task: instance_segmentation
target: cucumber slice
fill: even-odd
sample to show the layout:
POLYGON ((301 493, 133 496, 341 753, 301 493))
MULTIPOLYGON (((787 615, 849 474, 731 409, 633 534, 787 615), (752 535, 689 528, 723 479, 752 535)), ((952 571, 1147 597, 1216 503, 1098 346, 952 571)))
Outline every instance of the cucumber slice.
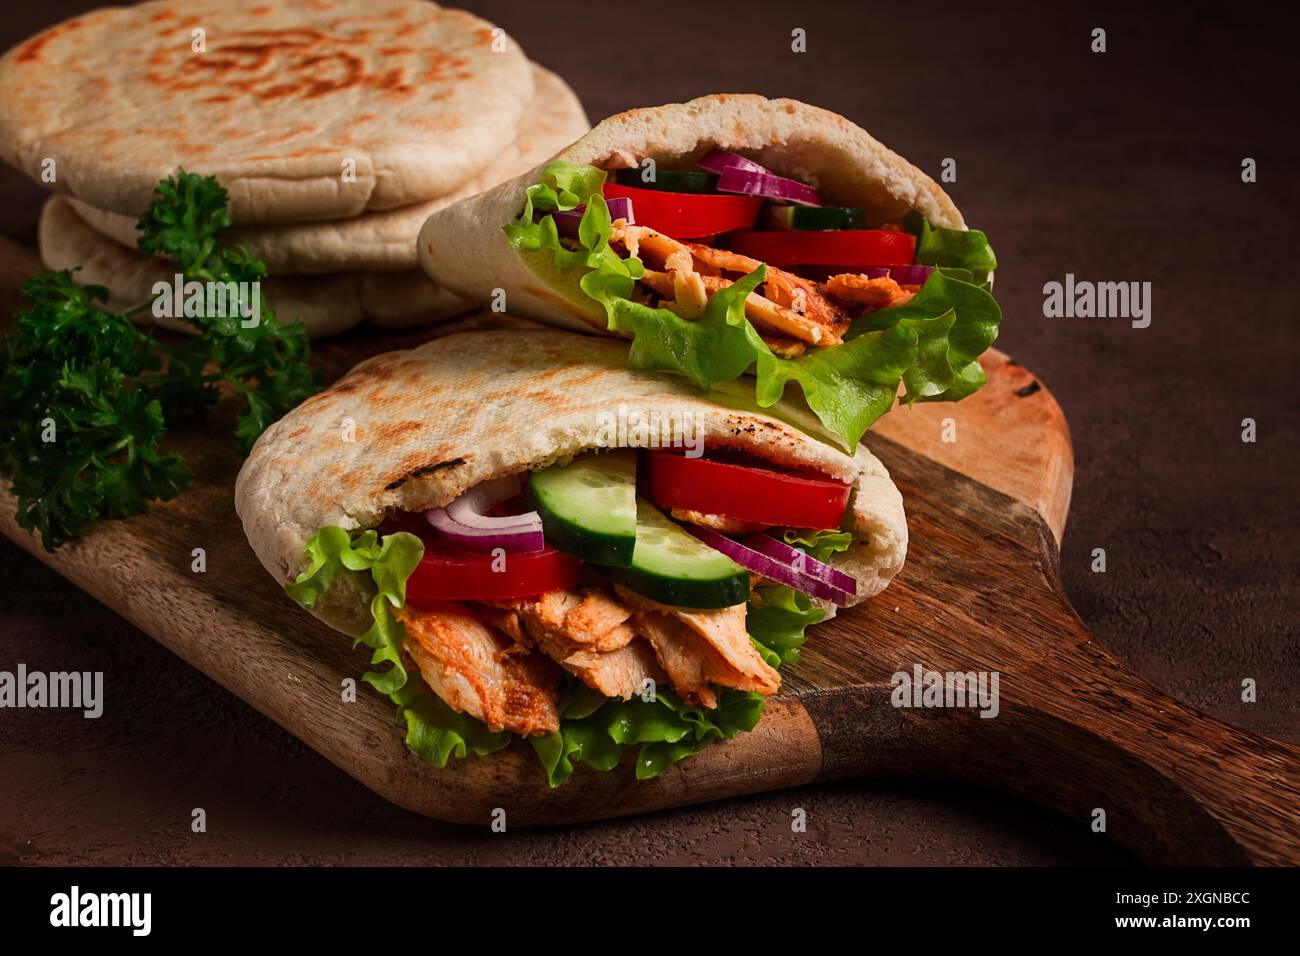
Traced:
POLYGON ((636 545, 630 567, 612 570, 610 576, 630 589, 654 601, 672 606, 709 609, 727 607, 748 601, 750 587, 749 574, 724 554, 709 547, 672 521, 642 497, 636 497, 636 545))
POLYGON ((853 229, 865 229, 865 209, 849 207, 808 207, 792 205, 786 206, 773 205, 765 208, 763 223, 766 228, 780 230, 819 231, 853 229))
POLYGON ((630 448, 605 452, 594 452, 579 456, 568 464, 552 466, 529 475, 528 483, 529 495, 542 518, 545 542, 589 563, 614 566, 626 566, 632 563, 637 530, 636 485, 636 452, 630 448))
POLYGON ((665 170, 656 169, 653 181, 643 181, 641 168, 618 170, 615 175, 616 182, 621 185, 661 191, 698 194, 715 193, 718 175, 714 173, 701 171, 665 170))

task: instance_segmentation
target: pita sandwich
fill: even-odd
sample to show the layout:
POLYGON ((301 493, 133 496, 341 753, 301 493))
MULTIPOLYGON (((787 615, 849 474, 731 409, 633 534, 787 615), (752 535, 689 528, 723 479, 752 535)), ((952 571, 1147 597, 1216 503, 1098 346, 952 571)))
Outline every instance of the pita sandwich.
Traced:
POLYGON ((983 233, 968 228, 953 202, 931 178, 844 117, 793 100, 716 94, 684 103, 627 111, 600 123, 544 166, 431 215, 419 235, 419 261, 435 282, 476 302, 489 302, 503 289, 509 311, 565 328, 630 337, 633 368, 675 370, 705 388, 752 371, 755 400, 769 406, 793 383, 824 425, 851 445, 892 405, 900 386, 906 402, 960 399, 985 381, 978 357, 995 339, 1001 313, 990 292, 995 259, 983 233))
MULTIPOLYGON (((273 275, 262 282, 262 292, 281 322, 302 318, 309 337, 318 338, 340 333, 368 321, 381 327, 400 328, 437 321, 465 313, 470 307, 461 297, 437 287, 421 270, 415 269, 399 272, 340 272, 321 276, 273 275)), ((48 269, 76 269, 75 278, 84 285, 98 285, 109 289, 109 307, 120 312, 153 299, 157 282, 173 283, 176 272, 164 259, 140 256, 136 251, 100 234, 80 218, 65 197, 53 196, 44 205, 38 228, 40 256, 48 269)), ((143 318, 165 328, 192 334, 195 329, 181 320, 150 315, 143 318)))
POLYGON ((452 756, 486 755, 522 737, 534 748, 553 787, 582 764, 599 771, 631 763, 638 777, 653 776, 684 757, 753 727, 805 638, 816 641, 817 622, 883 591, 904 563, 908 536, 901 498, 883 465, 863 446, 848 454, 828 440, 814 417, 784 401, 762 410, 735 386, 705 394, 679 376, 628 371, 624 346, 614 341, 549 330, 467 332, 369 360, 277 422, 261 436, 237 478, 236 507, 251 546, 266 569, 309 611, 371 649, 370 683, 397 703, 411 749, 439 768, 452 756))
POLYGON ((134 215, 148 206, 156 183, 183 168, 214 174, 230 194, 231 217, 236 224, 337 219, 418 203, 453 193, 480 173, 514 140, 533 92, 533 73, 521 49, 505 32, 466 12, 414 0, 314 0, 310 3, 268 3, 263 0, 165 0, 91 11, 42 32, 0 57, 0 156, 41 182, 53 161, 56 188, 100 209, 134 215))
MULTIPOLYGON (((236 226, 223 233, 223 243, 243 246, 249 254, 265 263, 271 275, 369 271, 405 271, 419 268, 415 239, 430 214, 534 167, 590 128, 581 103, 568 85, 554 73, 534 64, 534 95, 514 141, 501 151, 482 172, 448 195, 410 205, 327 222, 315 221, 236 226)), ((77 214, 97 231, 133 248, 138 240, 137 221, 144 207, 129 215, 100 209, 74 197, 69 199, 77 214)))

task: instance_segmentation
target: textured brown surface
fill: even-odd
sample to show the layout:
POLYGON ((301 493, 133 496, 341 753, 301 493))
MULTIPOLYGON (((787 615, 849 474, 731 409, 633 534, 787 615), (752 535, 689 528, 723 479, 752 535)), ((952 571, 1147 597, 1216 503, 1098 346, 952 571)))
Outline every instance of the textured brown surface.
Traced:
MULTIPOLYGON (((532 56, 568 77, 595 117, 626 107, 731 88, 798 97, 844 113, 928 171, 949 155, 959 162, 959 182, 949 188, 971 224, 989 231, 1001 258, 997 291, 1008 318, 1000 345, 1049 383, 1071 421, 1078 468, 1062 563, 1067 591, 1087 624, 1160 688, 1231 723, 1292 740, 1300 738, 1297 571, 1294 284, 1286 263, 1297 203, 1295 134, 1284 124, 1291 84, 1287 34, 1252 12, 1195 12, 1140 23, 1129 14, 1002 14, 953 5, 853 12, 857 5, 752 6, 753 16, 728 18, 726 43, 715 30, 675 30, 673 24, 698 22, 691 4, 670 4, 636 30, 660 42, 577 44, 566 29, 565 3, 543 21, 521 4, 483 3, 473 9, 517 34, 532 56), (1151 329, 1134 330, 1119 321, 1041 319, 1041 285, 1070 271, 1085 278, 1152 280, 1156 311, 1151 329), (790 28, 806 28, 811 51, 801 59, 787 52, 790 28), (1236 694, 1244 675, 1260 681, 1260 703, 1245 706, 1236 694), (1087 53, 1088 30, 1107 26, 1111 53, 1087 53), (1260 422, 1260 443, 1240 444, 1240 420, 1249 414, 1260 422), (1260 183, 1242 185, 1238 170, 1245 155, 1259 160, 1260 183), (1109 573, 1088 573, 1093 547, 1108 549, 1109 573)), ((0 791, 0 851, 6 858, 47 861, 382 862, 824 862, 1047 863, 1121 858, 1074 824, 980 789, 868 782, 805 789, 593 826, 499 836, 429 823, 384 803, 261 717, 12 546, 0 542, 0 644, 5 660, 62 669, 106 668, 128 708, 114 708, 96 723, 68 714, 5 713, 5 785, 0 791), (203 804, 214 822, 203 839, 189 833, 188 811, 203 804), (809 809, 809 833, 789 832, 793 806, 809 809)), ((5 171, 0 221, 9 233, 33 224, 40 193, 5 171)), ((51 2, 38 11, 16 11, 2 26, 8 43, 73 9, 51 2)))

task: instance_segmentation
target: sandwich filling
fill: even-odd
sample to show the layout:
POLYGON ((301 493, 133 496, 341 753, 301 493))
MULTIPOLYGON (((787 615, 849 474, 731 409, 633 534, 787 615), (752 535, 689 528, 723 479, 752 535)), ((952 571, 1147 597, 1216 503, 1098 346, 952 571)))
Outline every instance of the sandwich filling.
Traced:
POLYGON ((753 728, 767 698, 781 688, 780 666, 797 660, 807 626, 824 618, 826 606, 854 604, 858 583, 833 563, 854 545, 849 504, 853 486, 821 474, 795 471, 731 451, 696 458, 675 451, 591 451, 541 469, 486 481, 440 509, 390 514, 378 528, 354 534, 334 526, 322 529, 307 546, 309 565, 287 589, 298 602, 314 608, 340 574, 371 592, 372 627, 356 640, 374 650, 366 680, 397 702, 413 750, 439 768, 452 756, 490 753, 525 737, 541 759, 552 787, 569 778, 578 762, 603 771, 618 765, 627 749, 634 750, 637 777, 651 777, 713 742, 753 728))
POLYGON ((634 339, 628 360, 634 368, 677 370, 705 389, 752 370, 760 406, 779 401, 788 382, 796 382, 823 424, 850 447, 892 405, 901 383, 905 402, 958 400, 978 389, 985 379, 977 358, 996 338, 1001 313, 990 292, 995 257, 982 231, 937 228, 913 210, 899 221, 879 220, 868 207, 835 204, 809 182, 780 175, 739 154, 714 149, 696 157, 647 157, 631 168, 607 169, 556 160, 528 190, 520 217, 505 227, 508 239, 527 264, 544 279, 572 287, 604 308, 608 328, 634 339))

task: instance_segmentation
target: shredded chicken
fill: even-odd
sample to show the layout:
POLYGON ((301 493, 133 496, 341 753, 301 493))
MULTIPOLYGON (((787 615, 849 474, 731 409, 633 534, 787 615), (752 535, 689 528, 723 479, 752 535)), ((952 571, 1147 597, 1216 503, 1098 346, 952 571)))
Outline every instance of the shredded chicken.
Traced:
POLYGON ((636 641, 631 621, 632 611, 599 587, 550 591, 534 599, 491 602, 484 612, 495 625, 518 641, 533 644, 571 673, 605 696, 626 699, 639 693, 646 679, 660 680, 664 676, 645 641, 636 641))
POLYGON ((425 683, 449 706, 483 721, 493 733, 505 729, 522 735, 545 734, 559 730, 558 697, 559 670, 548 660, 537 654, 513 654, 507 638, 481 622, 463 607, 449 603, 445 609, 434 611, 406 607, 396 612, 405 626, 406 638, 402 649, 413 659, 425 683))
POLYGON ((711 656, 698 637, 682 623, 664 615, 648 613, 639 617, 638 628, 644 634, 678 695, 689 704, 711 709, 717 706, 717 697, 711 685, 711 656))
POLYGON ((846 309, 872 311, 904 304, 914 296, 919 286, 901 286, 892 277, 869 278, 865 275, 846 273, 830 277, 826 284, 827 294, 846 309))
POLYGON ((588 650, 576 651, 561 663, 585 683, 606 697, 628 699, 643 692, 647 681, 652 681, 657 685, 666 678, 656 659, 653 649, 645 640, 637 639, 616 651, 602 653, 588 650))
MULTIPOLYGON (((520 614, 527 626, 530 622, 543 629, 561 634, 575 644, 588 645, 595 651, 612 651, 624 646, 635 636, 629 621, 632 612, 602 588, 577 588, 547 592, 534 599, 507 602, 502 605, 520 614)), ((528 631, 535 634, 534 627, 528 631)))
POLYGON ((720 533, 732 535, 751 534, 762 530, 770 526, 759 523, 749 522, 723 515, 703 513, 695 510, 680 508, 671 508, 670 513, 673 518, 679 521, 714 530, 720 533))
POLYGON ((691 610, 659 604, 620 587, 618 594, 636 610, 635 627, 654 647, 676 690, 685 698, 702 701, 708 687, 701 689, 701 682, 771 695, 780 688, 780 676, 762 657, 745 629, 746 605, 740 604, 717 610, 691 610))

